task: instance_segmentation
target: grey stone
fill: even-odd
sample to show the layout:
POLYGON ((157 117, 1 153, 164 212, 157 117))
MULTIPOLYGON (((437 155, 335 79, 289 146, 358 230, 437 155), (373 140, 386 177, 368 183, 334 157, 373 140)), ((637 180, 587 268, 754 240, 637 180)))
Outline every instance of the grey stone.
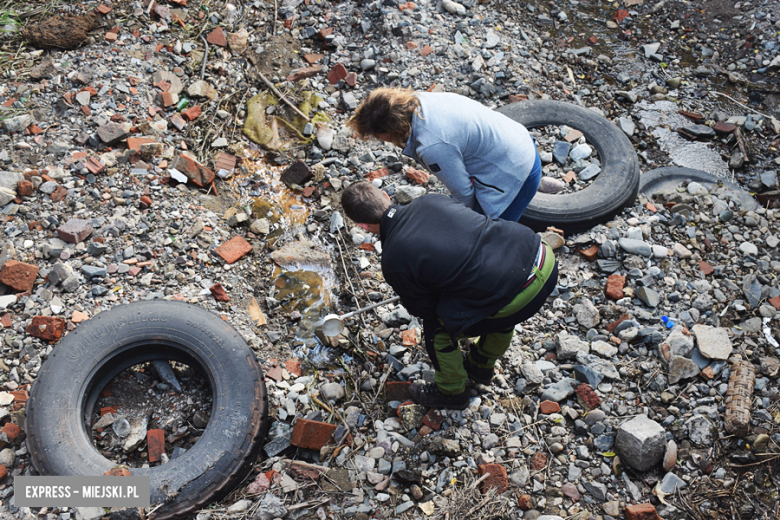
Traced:
POLYGON ((757 308, 760 302, 762 289, 756 275, 748 275, 743 278, 742 290, 748 302, 753 309, 757 308))
POLYGON ((599 311, 590 300, 584 299, 579 306, 579 310, 577 311, 576 318, 579 324, 586 328, 595 328, 600 322, 600 315, 599 311))
POLYGON ((693 360, 679 356, 672 356, 669 371, 669 384, 675 384, 682 380, 695 377, 701 372, 699 367, 693 360))
POLYGON ((538 192, 552 194, 557 193, 565 189, 566 185, 563 181, 555 178, 544 176, 541 180, 538 188, 538 192))
POLYGON ((649 243, 639 240, 624 238, 620 238, 618 241, 619 246, 625 251, 632 254, 636 254, 641 256, 648 257, 652 256, 652 249, 649 243))
POLYGON ((4 130, 9 133, 16 133, 21 132, 33 123, 33 119, 31 115, 25 114, 1 120, 1 123, 4 130))
POLYGON ((733 349, 727 330, 723 328, 717 328, 705 325, 695 324, 692 329, 698 347, 702 355, 706 358, 720 360, 727 360, 733 349))
POLYGON ((661 42, 656 42, 654 43, 647 44, 640 46, 648 60, 652 56, 658 53, 659 48, 660 50, 661 42))
POLYGON ((577 161, 588 158, 592 153, 592 149, 589 145, 585 144, 581 144, 576 146, 569 152, 569 156, 572 161, 577 161))
POLYGON ((646 306, 654 308, 658 306, 660 302, 660 297, 658 293, 654 290, 647 287, 642 287, 637 290, 636 295, 646 306))
POLYGON ((635 124, 631 118, 625 117, 620 117, 618 120, 618 125, 621 130, 629 137, 633 135, 635 131, 635 124))
POLYGON ((687 430, 690 441, 695 445, 702 446, 711 447, 714 439, 717 438, 717 428, 705 415, 697 414, 687 420, 684 424, 686 430, 687 430))
POLYGON ((663 493, 667 494, 671 494, 687 485, 684 481, 669 471, 664 477, 658 485, 658 489, 663 493))
POLYGON ((556 334, 557 355, 557 359, 563 360, 576 358, 578 352, 589 353, 590 349, 589 344, 581 340, 577 337, 569 334, 564 331, 556 334))
POLYGON ((400 306, 390 312, 380 316, 384 324, 389 327, 399 327, 402 325, 409 324, 412 318, 404 307, 400 306))
POLYGON ((344 398, 346 394, 344 387, 337 383, 325 383, 320 388, 320 393, 323 398, 335 402, 340 400, 344 398))
POLYGON ((579 172, 579 178, 583 181, 587 181, 592 179, 599 175, 601 168, 597 165, 591 164, 579 172))
POLYGON ((541 398, 542 401, 547 400, 559 402, 568 397, 574 393, 574 388, 580 383, 575 379, 565 378, 552 384, 542 393, 541 398))
POLYGON ((14 172, 0 171, 0 188, 3 188, 9 190, 15 194, 17 189, 18 181, 24 180, 24 176, 20 173, 14 172))
POLYGON ((406 186, 399 186, 396 188, 395 195, 397 201, 401 204, 408 204, 413 200, 425 194, 427 190, 423 187, 415 186, 404 185, 406 186))
POLYGON ((571 146, 569 142, 563 141, 557 141, 554 146, 553 151, 553 158, 562 166, 566 164, 569 153, 571 146))
POLYGON ((640 415, 620 425, 616 440, 616 448, 621 460, 633 468, 642 471, 649 469, 659 462, 663 457, 666 441, 664 428, 644 415, 640 415))
POLYGON ((105 510, 99 507, 76 507, 75 520, 95 520, 101 518, 106 515, 105 510))
POLYGON ((600 501, 604 501, 606 498, 607 489, 605 485, 600 483, 596 481, 583 481, 582 484, 589 493, 595 498, 600 501))
POLYGON ((287 510, 282 499, 277 497, 271 493, 267 493, 259 503, 255 513, 255 518, 259 520, 273 520, 277 518, 283 518, 287 515, 287 510))

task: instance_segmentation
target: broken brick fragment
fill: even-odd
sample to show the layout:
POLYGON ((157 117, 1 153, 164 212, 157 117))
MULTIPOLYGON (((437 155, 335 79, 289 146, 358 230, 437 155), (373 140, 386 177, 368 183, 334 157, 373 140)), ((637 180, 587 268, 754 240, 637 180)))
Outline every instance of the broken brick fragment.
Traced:
POLYGON ((401 336, 402 334, 402 344, 405 346, 415 346, 418 342, 417 332, 417 328, 413 328, 402 331, 401 336))
POLYGON ((365 178, 370 181, 390 175, 390 171, 386 168, 380 168, 382 169, 375 170, 366 174, 365 178))
POLYGON ((641 503, 643 504, 627 505, 624 512, 625 514, 626 520, 661 520, 654 506, 649 503, 641 503))
POLYGON ((627 314, 622 314, 621 317, 614 321, 608 324, 606 327, 607 330, 610 334, 614 332, 618 325, 631 317, 627 314))
POLYGON ((518 499, 518 508, 524 511, 527 511, 533 508, 533 500, 531 496, 526 494, 522 494, 518 499))
POLYGON ((231 239, 220 246, 216 248, 215 252, 229 264, 233 264, 241 258, 252 251, 252 246, 243 238, 239 236, 236 236, 231 239))
POLYGON ((222 47, 227 47, 227 39, 222 28, 217 26, 207 37, 207 42, 213 45, 216 45, 222 47))
POLYGON ((201 115, 202 111, 201 106, 197 105, 182 111, 181 115, 184 119, 188 121, 192 121, 196 119, 201 115))
POLYGON ((231 301, 229 296, 221 284, 217 283, 208 288, 217 301, 226 302, 231 301))
POLYGON ((434 52, 434 50, 431 46, 427 45, 424 45, 422 49, 418 52, 421 56, 426 57, 429 55, 434 52))
POLYGON ((699 265, 699 269, 703 274, 708 275, 712 274, 714 272, 714 268, 711 265, 704 261, 700 261, 699 265))
POLYGON ((290 165, 281 175, 280 178, 288 187, 292 187, 293 184, 300 186, 302 186, 314 178, 312 171, 307 164, 299 160, 290 165))
POLYGON ((300 81, 304 79, 309 78, 321 73, 323 70, 323 65, 313 65, 315 66, 303 68, 293 71, 287 76, 286 80, 291 82, 295 82, 300 81))
POLYGON ((583 256, 587 261, 592 262, 596 260, 599 248, 597 245, 593 245, 586 249, 578 250, 579 254, 583 256))
POLYGON ((780 310, 780 296, 776 296, 776 297, 771 298, 767 301, 778 310, 780 310))
POLYGON ((0 431, 0 432, 5 434, 9 442, 12 443, 17 439, 21 432, 21 428, 13 423, 9 422, 4 425, 0 431))
POLYGON ((386 402, 398 401, 399 402, 405 402, 411 399, 409 388, 411 384, 410 382, 388 382, 385 389, 386 397, 386 402))
POLYGON ((319 450, 330 440, 337 427, 336 425, 299 418, 294 426, 291 438, 291 444, 301 448, 319 450))
POLYGON ((550 414, 559 412, 561 409, 559 404, 553 401, 545 400, 540 405, 540 410, 542 414, 550 414))
POLYGON ((171 167, 181 172, 194 184, 199 187, 203 188, 207 186, 213 181, 215 176, 214 172, 199 163, 193 159, 183 154, 175 159, 171 167))
POLYGON ((8 286, 18 292, 24 292, 31 291, 40 268, 36 265, 28 264, 9 259, 0 270, 0 282, 8 286))
POLYGON ((328 72, 327 77, 328 81, 333 85, 337 84, 341 80, 345 79, 348 74, 346 67, 342 64, 338 63, 328 72))
POLYGON ((533 470, 537 471, 541 470, 547 466, 548 459, 544 453, 540 452, 536 452, 532 457, 530 461, 530 465, 533 470))
POLYGON ((482 482, 482 490, 483 494, 492 488, 498 488, 498 493, 502 493, 508 489, 508 480, 506 468, 500 464, 484 464, 478 466, 479 477, 489 473, 489 476, 482 482))
POLYGON ((412 180, 416 183, 421 185, 425 185, 430 178, 430 174, 423 170, 419 170, 412 167, 409 167, 406 172, 406 177, 412 180))
POLYGON ((423 416, 422 420, 423 424, 429 427, 433 430, 439 430, 446 417, 440 410, 436 409, 431 409, 423 416))
POLYGON ((55 342, 61 338, 65 329, 65 319, 57 317, 35 316, 26 330, 27 334, 51 343, 55 342))
POLYGON ((599 397, 591 387, 585 383, 581 383, 575 391, 576 394, 590 410, 596 409, 600 406, 601 402, 599 397))
POLYGON ((63 241, 76 244, 86 239, 92 232, 92 226, 91 221, 83 219, 71 218, 64 224, 57 229, 58 237, 63 241))
POLYGON ((17 195, 20 197, 28 197, 32 195, 34 188, 33 183, 27 180, 22 180, 17 183, 17 195))
POLYGON ((159 462, 161 459, 165 451, 165 432, 161 429, 152 429, 147 431, 147 449, 149 462, 159 462))
POLYGON ((607 285, 605 293, 609 298, 616 301, 622 299, 624 295, 623 293, 623 289, 625 285, 626 278, 622 275, 613 274, 608 277, 607 281, 607 285))
POLYGON ((285 362, 285 368, 291 376, 296 377, 296 378, 301 377, 302 373, 300 360, 294 358, 285 362))

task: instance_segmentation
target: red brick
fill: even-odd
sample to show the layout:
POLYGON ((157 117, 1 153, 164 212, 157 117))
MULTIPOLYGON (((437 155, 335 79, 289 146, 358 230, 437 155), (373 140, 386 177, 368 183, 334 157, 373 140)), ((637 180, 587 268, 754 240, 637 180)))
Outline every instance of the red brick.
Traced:
POLYGON ((222 152, 218 157, 215 162, 214 169, 218 171, 223 170, 229 171, 234 169, 236 165, 237 161, 237 157, 231 154, 226 153, 222 152))
POLYGON ((161 429, 153 429, 147 431, 147 449, 149 462, 159 462, 165 451, 165 432, 161 429))
POLYGON ((330 83, 334 85, 340 81, 346 78, 348 73, 345 66, 341 63, 337 63, 328 73, 327 78, 330 83))
POLYGON ((305 54, 304 53, 303 58, 309 65, 313 65, 314 64, 318 61, 324 58, 326 56, 323 54, 305 54))
POLYGON ((416 4, 413 2, 410 2, 399 5, 399 10, 402 12, 407 9, 412 10, 416 9, 416 4))
POLYGON ((142 137, 131 137, 127 139, 127 145, 128 149, 138 151, 140 152, 141 148, 141 145, 151 143, 157 142, 157 140, 152 138, 142 137))
POLYGON ((614 332, 618 325, 627 319, 631 317, 627 314, 623 314, 619 319, 613 322, 609 323, 606 327, 607 330, 610 334, 614 332))
POLYGON ((423 424, 429 427, 434 430, 438 431, 440 428, 446 417, 440 410, 436 409, 431 409, 423 416, 422 420, 423 424))
POLYGON ((29 326, 27 327, 26 332, 30 335, 51 343, 55 342, 61 338, 65 329, 65 319, 57 317, 34 316, 29 326))
POLYGON ((355 87, 357 82, 357 75, 355 72, 351 72, 350 71, 344 80, 347 85, 351 87, 355 87))
POLYGON ((304 463, 295 461, 289 463, 288 468, 289 471, 292 476, 297 479, 303 479, 313 481, 318 481, 323 472, 328 470, 317 466, 310 466, 304 463))
POLYGON ((518 508, 524 511, 527 511, 533 508, 533 500, 531 496, 526 494, 522 494, 518 499, 518 508))
POLYGON ((217 301, 225 302, 229 302, 230 298, 229 296, 221 284, 218 283, 213 285, 209 289, 210 291, 217 301))
POLYGON ((575 392, 578 397, 582 400, 587 407, 591 410, 595 409, 599 407, 601 403, 599 396, 595 392, 588 384, 582 382, 577 388, 575 392))
POLYGON ((105 165, 101 161, 96 158, 92 157, 87 160, 85 164, 87 169, 93 174, 97 174, 101 172, 105 169, 105 165))
POLYGON ((2 481, 7 475, 7 469, 4 465, 0 465, 0 481, 2 481))
POLYGON ((607 281, 607 285, 605 293, 609 298, 614 300, 618 300, 622 299, 624 295, 623 290, 626 279, 624 275, 613 274, 608 277, 607 281))
POLYGON ((244 256, 252 251, 252 246, 243 238, 239 236, 235 236, 227 242, 216 248, 216 253, 221 257, 229 264, 234 263, 244 256))
POLYGON ((126 468, 112 468, 112 469, 104 473, 104 476, 131 476, 131 475, 130 471, 126 468))
POLYGON ((221 27, 217 27, 208 35, 207 40, 209 44, 225 47, 227 46, 227 40, 223 30, 221 27))
POLYGON ((406 172, 406 177, 412 180, 416 183, 422 185, 426 184, 430 176, 426 171, 413 168, 409 167, 406 172))
POLYGON ((296 357, 285 362, 285 367, 288 372, 291 376, 296 377, 301 377, 302 373, 300 361, 296 357))
POLYGON ((562 178, 563 181, 570 184, 572 182, 576 179, 576 173, 573 171, 568 171, 562 178))
POLYGON ((650 202, 647 202, 645 208, 653 213, 656 213, 657 211, 657 207, 650 202))
POLYGON ((536 452, 532 457, 530 461, 530 465, 533 470, 538 471, 544 469, 547 465, 548 460, 545 454, 541 452, 536 452))
POLYGON ((290 187, 294 184, 299 186, 303 186, 314 178, 314 175, 309 167, 305 162, 298 160, 290 165, 280 176, 280 180, 290 187))
POLYGON ((402 344, 405 346, 413 346, 418 343, 417 334, 417 328, 413 328, 402 331, 401 336, 402 334, 402 344))
POLYGON ((630 505, 625 508, 625 512, 626 520, 660 520, 660 518, 656 511, 655 507, 649 503, 641 503, 643 504, 630 505))
POLYGON ((71 218, 64 224, 57 229, 58 237, 63 241, 75 244, 84 240, 90 235, 93 229, 90 220, 71 218))
POLYGON ((711 265, 704 261, 700 261, 699 266, 700 271, 705 275, 709 275, 713 273, 714 269, 711 265))
POLYGON ((597 245, 593 245, 586 249, 580 250, 578 251, 584 258, 590 262, 592 262, 596 260, 599 248, 597 245))
POLYGON ((14 403, 22 403, 26 402, 29 398, 29 393, 25 390, 16 390, 8 392, 14 397, 14 403))
POLYGON ((428 45, 424 45, 422 49, 420 50, 420 54, 421 56, 426 57, 435 51, 434 50, 431 46, 428 45))
POLYGON ((151 197, 144 195, 139 200, 141 208, 144 209, 151 207, 152 203, 151 197))
POLYGON ((412 50, 418 48, 418 44, 417 43, 412 41, 408 41, 405 45, 407 50, 412 50))
POLYGON ((722 122, 717 122, 712 126, 713 130, 719 133, 724 134, 730 134, 736 130, 736 125, 734 124, 722 122))
POLYGON ((559 412, 561 409, 559 404, 553 401, 545 400, 540 405, 540 411, 544 414, 550 414, 559 412))
POLYGON ((8 313, 1 316, 0 317, 0 326, 2 326, 2 328, 11 328, 13 325, 12 319, 10 313, 9 315, 8 313))
POLYGON ((319 450, 330 440, 337 427, 336 425, 299 418, 294 426, 290 444, 301 448, 319 450))
POLYGON ((390 175, 390 171, 386 168, 383 168, 370 172, 364 176, 368 180, 372 180, 384 177, 390 175))
POLYGON ((202 111, 201 106, 197 105, 182 111, 181 115, 184 119, 188 121, 192 121, 196 119, 201 115, 202 111))
POLYGON ((410 382, 388 382, 386 385, 386 402, 390 402, 394 401, 403 402, 407 401, 411 399, 409 392, 410 382))
POLYGON ((331 36, 334 32, 334 28, 332 27, 326 27, 328 28, 321 29, 317 34, 320 39, 325 40, 327 36, 331 36))
POLYGON ((96 9, 99 13, 104 15, 109 13, 110 11, 111 13, 112 8, 103 4, 101 4, 96 9))
POLYGON ((17 438, 21 432, 21 428, 15 424, 9 422, 3 426, 0 432, 5 433, 10 443, 14 443, 17 438))
POLYGON ((66 198, 68 193, 67 189, 61 185, 56 188, 56 190, 51 194, 50 199, 54 202, 60 202, 66 198))
POLYGON ((778 310, 780 310, 780 296, 776 296, 768 300, 768 302, 772 305, 778 310))
POLYGON ((170 167, 176 169, 182 173, 197 186, 202 188, 207 186, 213 181, 215 176, 214 172, 210 170, 196 161, 185 155, 178 156, 170 167))
POLYGON ((510 93, 509 98, 510 103, 513 103, 527 100, 528 98, 526 94, 511 94, 510 93))
POLYGON ((109 42, 116 42, 118 38, 118 37, 117 33, 111 32, 107 32, 105 35, 105 40, 109 42))
POLYGON ((246 488, 246 492, 251 495, 260 493, 265 491, 269 489, 272 483, 264 473, 259 473, 255 478, 255 480, 246 488))
POLYGON ((174 95, 169 92, 162 92, 160 95, 161 101, 164 107, 169 107, 175 104, 174 97, 172 96, 174 95))
POLYGON ((294 82, 309 78, 321 73, 323 70, 323 65, 315 65, 315 66, 298 69, 292 72, 286 79, 288 81, 294 82))
POLYGON ((27 180, 22 180, 17 183, 17 195, 21 197, 27 197, 32 195, 33 191, 33 183, 27 180))
POLYGON ((478 466, 479 477, 489 473, 490 475, 482 482, 482 492, 485 493, 492 488, 498 488, 498 493, 502 493, 508 489, 508 481, 506 468, 499 464, 486 464, 478 466))
POLYGON ((0 270, 0 282, 10 287, 18 292, 26 292, 32 289, 39 270, 38 266, 24 263, 9 259, 0 270))

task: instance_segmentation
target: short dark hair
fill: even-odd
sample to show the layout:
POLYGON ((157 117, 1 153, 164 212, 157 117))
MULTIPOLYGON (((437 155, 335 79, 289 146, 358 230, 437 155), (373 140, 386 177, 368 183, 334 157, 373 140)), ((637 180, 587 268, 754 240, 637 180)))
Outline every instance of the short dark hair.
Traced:
POLYGON ((391 204, 384 192, 380 190, 369 181, 363 180, 350 185, 343 193, 341 199, 341 204, 344 211, 347 216, 356 223, 367 224, 379 224, 385 211, 391 204))

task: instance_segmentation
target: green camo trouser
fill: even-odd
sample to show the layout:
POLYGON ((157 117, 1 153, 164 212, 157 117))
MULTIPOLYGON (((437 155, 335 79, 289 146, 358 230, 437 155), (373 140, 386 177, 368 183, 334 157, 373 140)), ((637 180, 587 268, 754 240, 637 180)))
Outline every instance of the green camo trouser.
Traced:
POLYGON ((534 267, 533 271, 536 276, 532 283, 525 288, 507 305, 495 314, 477 323, 456 338, 452 338, 439 319, 436 323, 428 319, 424 324, 427 350, 435 369, 434 380, 441 392, 448 394, 457 394, 464 391, 468 377, 464 367, 459 342, 465 338, 481 336, 469 353, 469 359, 474 365, 484 368, 493 368, 498 358, 502 356, 510 346, 514 331, 514 326, 528 319, 538 311, 554 288, 557 281, 557 264, 551 248, 545 244, 545 258, 541 269, 534 267))

